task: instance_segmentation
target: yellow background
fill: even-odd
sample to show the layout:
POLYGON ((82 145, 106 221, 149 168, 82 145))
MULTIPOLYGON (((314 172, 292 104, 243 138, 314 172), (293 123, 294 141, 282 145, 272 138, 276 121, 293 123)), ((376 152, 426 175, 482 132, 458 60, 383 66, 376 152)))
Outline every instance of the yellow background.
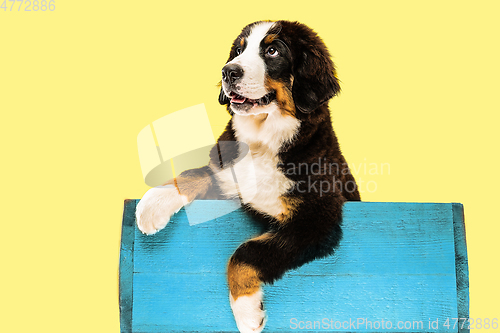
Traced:
POLYGON ((299 1, 295 2, 251 1, 242 2, 92 1, 56 1, 55 12, 21 12, 0 10, 1 214, 0 332, 119 332, 118 267, 122 205, 125 198, 140 198, 147 188, 142 179, 136 144, 137 133, 157 118, 189 106, 205 103, 215 135, 220 133, 229 117, 217 102, 220 71, 228 55, 229 45, 245 24, 262 19, 300 20, 314 28, 330 48, 342 82, 343 94, 331 101, 334 125, 347 159, 356 166, 390 163, 390 174, 371 175, 369 170, 358 172, 358 179, 376 182, 377 190, 362 194, 365 201, 461 202, 465 205, 470 275, 471 318, 500 318, 498 275, 499 236, 498 199, 498 149, 500 57, 498 38, 500 1, 299 1))

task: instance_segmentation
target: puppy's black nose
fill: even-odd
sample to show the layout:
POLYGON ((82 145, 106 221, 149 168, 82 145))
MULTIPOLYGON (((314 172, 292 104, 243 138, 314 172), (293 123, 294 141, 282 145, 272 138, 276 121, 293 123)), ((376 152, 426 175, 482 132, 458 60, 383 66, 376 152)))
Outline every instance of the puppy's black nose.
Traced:
POLYGON ((243 69, 238 65, 234 64, 228 64, 222 68, 222 78, 225 82, 230 84, 234 83, 242 77, 244 73, 243 69))

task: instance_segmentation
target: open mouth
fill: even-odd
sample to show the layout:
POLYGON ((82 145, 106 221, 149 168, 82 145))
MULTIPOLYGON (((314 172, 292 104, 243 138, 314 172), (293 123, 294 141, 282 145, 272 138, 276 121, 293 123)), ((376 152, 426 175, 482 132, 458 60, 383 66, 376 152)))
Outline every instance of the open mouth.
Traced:
POLYGON ((258 99, 250 99, 243 96, 239 95, 234 92, 231 92, 230 95, 231 100, 231 104, 235 106, 247 106, 251 107, 256 106, 264 106, 269 104, 276 98, 276 94, 274 91, 269 93, 258 99))

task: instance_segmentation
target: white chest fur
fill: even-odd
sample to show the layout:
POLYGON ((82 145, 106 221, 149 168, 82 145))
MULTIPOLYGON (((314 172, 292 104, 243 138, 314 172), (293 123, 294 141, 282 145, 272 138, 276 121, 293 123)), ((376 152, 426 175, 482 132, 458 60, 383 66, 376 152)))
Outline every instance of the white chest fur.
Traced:
POLYGON ((240 195, 243 203, 249 204, 255 209, 265 214, 276 217, 283 212, 283 206, 280 197, 294 186, 293 182, 278 170, 277 166, 280 161, 277 154, 284 143, 293 140, 300 126, 300 122, 295 118, 288 115, 284 116, 277 110, 266 115, 248 116, 234 115, 232 121, 237 140, 246 143, 250 149, 244 158, 231 168, 217 173, 221 188, 228 197, 236 197, 240 195))

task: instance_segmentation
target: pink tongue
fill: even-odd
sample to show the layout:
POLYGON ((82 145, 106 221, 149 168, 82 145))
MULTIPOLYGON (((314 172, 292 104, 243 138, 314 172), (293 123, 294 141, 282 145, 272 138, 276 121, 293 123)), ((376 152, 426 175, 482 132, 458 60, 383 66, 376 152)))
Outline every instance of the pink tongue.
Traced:
POLYGON ((246 98, 243 97, 239 98, 235 96, 236 97, 232 97, 231 102, 232 103, 234 103, 241 104, 245 102, 246 98))

